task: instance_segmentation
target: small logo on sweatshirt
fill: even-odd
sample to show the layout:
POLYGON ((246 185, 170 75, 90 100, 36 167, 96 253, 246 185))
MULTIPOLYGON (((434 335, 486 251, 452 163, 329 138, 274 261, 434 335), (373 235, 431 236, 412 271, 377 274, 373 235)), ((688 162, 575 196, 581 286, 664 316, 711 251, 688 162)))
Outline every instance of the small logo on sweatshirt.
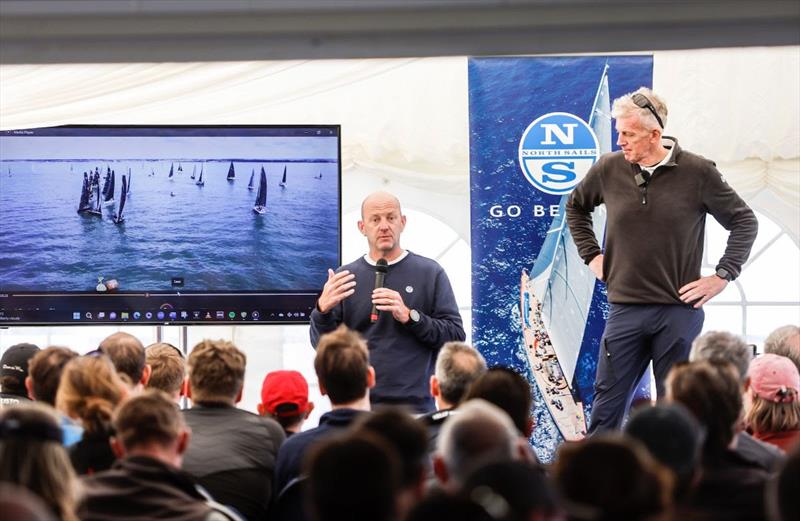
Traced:
POLYGON ((405 287, 406 294, 407 293, 413 293, 414 289, 412 286, 409 285, 405 287))

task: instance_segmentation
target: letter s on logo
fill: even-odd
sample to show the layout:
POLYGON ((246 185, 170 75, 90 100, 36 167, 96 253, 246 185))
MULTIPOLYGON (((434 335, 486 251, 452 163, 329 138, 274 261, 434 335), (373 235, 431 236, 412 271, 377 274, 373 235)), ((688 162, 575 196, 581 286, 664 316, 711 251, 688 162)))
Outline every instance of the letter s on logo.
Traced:
POLYGON ((542 164, 542 171, 545 173, 542 177, 543 182, 548 183, 573 183, 577 176, 574 170, 575 166, 575 162, 553 162, 542 164))

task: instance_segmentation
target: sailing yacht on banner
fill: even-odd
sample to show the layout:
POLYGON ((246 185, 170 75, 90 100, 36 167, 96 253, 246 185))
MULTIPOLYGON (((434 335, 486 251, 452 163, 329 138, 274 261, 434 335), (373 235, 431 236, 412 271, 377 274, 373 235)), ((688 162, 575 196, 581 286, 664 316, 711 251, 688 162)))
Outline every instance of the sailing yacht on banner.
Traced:
POLYGON ((199 177, 195 184, 197 185, 195 186, 201 186, 201 188, 205 184, 203 180, 203 173, 204 165, 201 165, 201 169, 199 177))
POLYGON ((284 166, 284 169, 282 179, 279 185, 281 188, 285 188, 286 187, 287 175, 287 166, 284 166))
POLYGON ((227 180, 232 183, 235 179, 235 174, 234 165, 231 161, 227 175, 227 180))
MULTIPOLYGON (((559 211, 553 221, 530 273, 522 270, 520 291, 521 325, 527 353, 535 380, 544 398, 545 403, 564 439, 570 441, 581 440, 586 434, 586 425, 583 404, 576 400, 571 388, 594 290, 595 278, 579 255, 566 222, 565 207, 569 194, 560 199, 559 211)), ((611 129, 610 100, 607 63, 603 70, 589 119, 589 125, 597 137, 600 155, 611 151, 611 129)), ((598 240, 602 245, 606 219, 605 206, 600 206, 593 212, 593 226, 598 240)))
POLYGON ((251 172, 251 174, 247 187, 249 191, 255 190, 254 189, 254 168, 251 172))
POLYGON ((264 214, 266 211, 267 185, 267 181, 265 171, 262 165, 260 176, 260 181, 259 188, 255 204, 252 210, 257 214, 264 214))

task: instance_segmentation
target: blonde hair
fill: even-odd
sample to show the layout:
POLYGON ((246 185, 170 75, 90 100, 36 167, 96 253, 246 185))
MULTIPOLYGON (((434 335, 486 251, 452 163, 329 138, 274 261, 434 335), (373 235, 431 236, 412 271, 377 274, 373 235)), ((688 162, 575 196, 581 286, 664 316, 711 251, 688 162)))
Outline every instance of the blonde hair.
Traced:
POLYGON ((84 429, 87 433, 109 432, 113 410, 125 397, 124 391, 125 385, 109 359, 104 355, 79 357, 70 361, 65 367, 56 397, 56 407, 69 416, 80 420, 84 429))
POLYGON ((195 402, 202 401, 214 401, 233 402, 243 385, 246 363, 246 355, 232 343, 221 339, 214 341, 206 339, 195 345, 188 358, 187 363, 191 388, 192 398, 195 402))
POLYGON ((184 358, 178 348, 168 343, 157 343, 149 345, 145 350, 146 356, 146 363, 151 366, 152 371, 146 387, 158 389, 162 390, 172 395, 179 393, 181 389, 186 373, 184 358))
MULTIPOLYGON (((63 521, 78 521, 75 508, 79 485, 68 455, 61 442, 51 439, 44 439, 21 432, 21 436, 7 435, 0 440, 0 482, 8 482, 16 484, 29 490, 41 498, 48 507, 63 521)), ((32 403, 0 411, 0 422, 5 423, 14 422, 23 432, 26 427, 42 426, 54 432, 60 432, 59 420, 50 407, 42 404, 32 403)))
POLYGON ((751 393, 752 399, 751 405, 745 416, 745 425, 755 433, 771 433, 788 431, 800 429, 800 402, 796 389, 789 389, 789 393, 795 394, 792 401, 779 403, 764 399, 754 393, 751 393))

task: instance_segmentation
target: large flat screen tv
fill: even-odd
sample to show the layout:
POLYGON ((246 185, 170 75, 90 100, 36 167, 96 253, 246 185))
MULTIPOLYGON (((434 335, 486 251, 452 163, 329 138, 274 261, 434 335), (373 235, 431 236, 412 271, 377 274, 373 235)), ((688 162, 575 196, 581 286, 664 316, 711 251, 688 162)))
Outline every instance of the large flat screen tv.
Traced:
POLYGON ((136 323, 306 323, 326 278, 327 268, 340 265, 341 165, 340 127, 336 125, 279 126, 73 126, 0 131, 0 325, 136 323))

